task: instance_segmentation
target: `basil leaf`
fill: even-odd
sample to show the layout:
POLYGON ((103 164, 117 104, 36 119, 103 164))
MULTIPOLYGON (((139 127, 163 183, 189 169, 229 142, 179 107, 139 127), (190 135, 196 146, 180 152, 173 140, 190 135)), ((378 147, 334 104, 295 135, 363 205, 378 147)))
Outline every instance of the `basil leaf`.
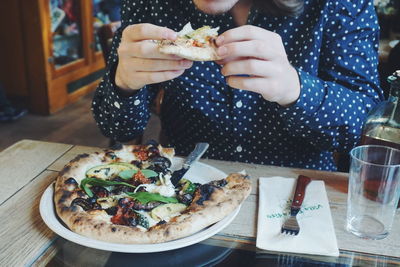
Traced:
MULTIPOLYGON (((133 169, 131 170, 124 170, 117 175, 123 179, 127 180, 132 178, 138 171, 133 169)), ((140 170, 140 172, 147 178, 153 177, 157 177, 158 175, 158 173, 152 170, 146 169, 140 170)))
POLYGON ((105 186, 109 186, 122 185, 134 188, 136 188, 136 186, 134 186, 128 183, 115 181, 98 179, 99 178, 86 178, 81 181, 81 187, 86 193, 89 197, 93 197, 93 193, 87 185, 105 186))
POLYGON ((176 198, 172 197, 166 197, 161 195, 157 193, 142 192, 132 193, 127 192, 126 194, 130 197, 131 197, 137 200, 143 204, 147 204, 149 202, 153 201, 157 201, 165 203, 178 203, 178 201, 176 198))
POLYGON ((127 180, 132 178, 134 174, 136 174, 138 170, 132 169, 130 170, 125 170, 119 173, 118 176, 123 179, 127 180))
POLYGON ((141 171, 146 178, 154 177, 158 177, 158 173, 152 170, 146 169, 145 169, 141 170, 141 171))

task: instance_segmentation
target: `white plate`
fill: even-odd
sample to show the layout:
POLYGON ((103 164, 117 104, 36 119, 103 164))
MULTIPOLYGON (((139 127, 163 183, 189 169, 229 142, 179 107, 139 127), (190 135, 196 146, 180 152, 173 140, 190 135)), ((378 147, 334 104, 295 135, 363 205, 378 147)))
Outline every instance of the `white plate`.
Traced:
MULTIPOLYGON (((42 218, 50 229, 62 237, 68 240, 84 246, 109 251, 131 253, 142 253, 166 251, 185 247, 202 241, 214 235, 230 224, 240 210, 240 206, 230 214, 220 221, 194 234, 187 237, 167 242, 155 244, 124 244, 110 243, 89 238, 78 234, 71 231, 61 223, 56 214, 53 202, 53 193, 54 195, 53 184, 46 189, 41 198, 40 205, 40 213, 42 218)), ((198 162, 193 165, 185 176, 187 178, 193 182, 204 183, 228 177, 225 173, 213 167, 203 163, 198 162)), ((174 169, 178 166, 181 166, 182 159, 174 157, 172 169, 174 169)))

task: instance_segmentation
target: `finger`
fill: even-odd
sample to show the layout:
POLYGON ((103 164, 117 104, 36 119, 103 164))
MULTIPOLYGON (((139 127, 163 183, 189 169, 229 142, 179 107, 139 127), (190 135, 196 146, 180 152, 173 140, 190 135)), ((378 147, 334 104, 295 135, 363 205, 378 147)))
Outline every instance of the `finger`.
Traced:
POLYGON ((232 61, 236 61, 248 59, 247 57, 227 57, 225 58, 224 58, 220 60, 215 61, 216 63, 220 65, 224 65, 232 61))
POLYGON ((159 52, 158 46, 159 45, 155 43, 147 40, 146 41, 134 42, 127 42, 121 43, 118 49, 118 54, 119 56, 128 57, 149 58, 158 59, 162 59, 179 60, 183 58, 174 55, 170 55, 164 54, 159 52))
POLYGON ((234 42, 250 40, 265 40, 269 41, 274 40, 282 40, 279 34, 266 30, 262 28, 251 25, 245 25, 243 26, 228 30, 217 37, 216 42, 218 46, 229 43, 234 42))
POLYGON ((122 41, 130 41, 132 42, 144 40, 160 40, 164 39, 175 40, 177 37, 177 33, 170 29, 147 23, 141 24, 135 24, 127 26, 124 30, 122 34, 122 41))
POLYGON ((132 70, 141 71, 161 71, 180 70, 184 70, 189 68, 193 66, 193 61, 188 60, 184 59, 180 60, 174 60, 154 59, 136 58, 132 58, 130 62, 131 67, 132 65, 132 70))
POLYGON ((256 59, 246 59, 248 60, 232 61, 224 65, 224 66, 221 70, 221 74, 225 76, 238 75, 249 75, 254 76, 267 77, 274 73, 274 69, 276 66, 269 61, 260 60, 256 59))
POLYGON ((234 88, 239 89, 250 91, 258 93, 261 93, 261 88, 266 88, 267 84, 267 79, 258 77, 245 77, 231 76, 225 79, 228 85, 234 88))
POLYGON ((227 57, 251 57, 263 59, 267 60, 271 60, 278 57, 283 55, 284 50, 277 49, 268 43, 264 41, 258 40, 252 40, 250 41, 246 41, 231 43, 226 44, 218 48, 217 55, 222 58, 227 57))
POLYGON ((185 70, 174 70, 170 71, 150 72, 136 72, 136 77, 134 78, 140 81, 145 81, 142 83, 147 84, 153 84, 171 80, 183 74, 185 70))

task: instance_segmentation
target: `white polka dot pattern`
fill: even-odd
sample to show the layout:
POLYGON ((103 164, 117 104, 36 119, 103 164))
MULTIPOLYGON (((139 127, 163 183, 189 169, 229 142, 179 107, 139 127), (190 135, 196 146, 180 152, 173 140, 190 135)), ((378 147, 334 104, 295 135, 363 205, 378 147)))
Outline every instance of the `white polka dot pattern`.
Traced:
MULTIPOLYGON (((372 1, 362 0, 325 1, 307 0, 303 14, 296 18, 271 16, 253 8, 249 16, 248 23, 280 34, 290 62, 298 71, 301 84, 301 96, 293 106, 285 108, 265 100, 258 94, 230 88, 220 72, 220 66, 212 62, 197 62, 180 77, 161 84, 165 91, 161 115, 162 127, 178 154, 186 155, 197 141, 207 141, 211 145, 205 157, 225 160, 327 170, 336 170, 332 157, 334 151, 347 152, 357 144, 363 123, 369 110, 384 98, 378 84, 377 62, 378 26, 372 1)), ((153 100, 159 86, 146 86, 130 97, 124 97, 117 92, 113 79, 118 59, 116 52, 121 36, 121 29, 113 40, 113 48, 109 60, 109 68, 94 97, 93 110, 95 118, 104 135, 123 141, 129 140, 142 133, 149 119, 149 105, 153 100)), ((122 29, 131 24, 147 22, 178 30, 190 20, 195 29, 205 25, 220 26, 221 33, 236 26, 230 14, 208 15, 196 9, 191 0, 125 0, 122 7, 122 29)))

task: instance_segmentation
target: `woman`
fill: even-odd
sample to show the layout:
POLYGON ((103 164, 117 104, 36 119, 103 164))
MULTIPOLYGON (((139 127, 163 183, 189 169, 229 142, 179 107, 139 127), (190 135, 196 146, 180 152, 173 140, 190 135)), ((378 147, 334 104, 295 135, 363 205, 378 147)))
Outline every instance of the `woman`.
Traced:
POLYGON ((284 166, 330 170, 336 169, 332 156, 333 151, 347 152, 358 142, 363 122, 368 111, 382 99, 382 93, 378 85, 377 62, 378 28, 373 5, 370 1, 321 1, 311 0, 306 2, 277 0, 264 1, 234 0, 192 0, 146 1, 126 0, 122 6, 122 26, 115 38, 109 69, 98 89, 93 101, 93 110, 98 124, 105 135, 121 141, 130 140, 142 132, 149 117, 149 105, 160 87, 165 89, 161 116, 163 132, 179 154, 187 154, 196 142, 205 141, 211 144, 206 156, 218 159, 284 166), (220 35, 217 40, 218 53, 222 60, 215 62, 193 62, 172 56, 160 54, 155 43, 148 40, 176 39, 176 32, 190 21, 195 29, 204 25, 220 28, 220 35))

